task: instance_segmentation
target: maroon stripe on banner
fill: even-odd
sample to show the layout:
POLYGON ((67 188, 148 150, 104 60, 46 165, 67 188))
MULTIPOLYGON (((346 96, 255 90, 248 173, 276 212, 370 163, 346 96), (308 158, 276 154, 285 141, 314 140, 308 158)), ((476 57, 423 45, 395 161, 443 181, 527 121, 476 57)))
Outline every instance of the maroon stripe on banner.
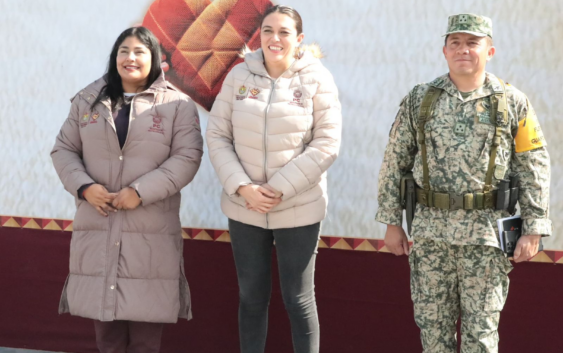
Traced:
MULTIPOLYGON (((374 251, 352 251, 319 249, 316 268, 316 288, 321 330, 321 353, 420 352, 419 332, 414 322, 409 290, 409 270, 407 258, 374 251)), ((71 233, 67 231, 43 230, 7 227, 0 227, 0 258, 3 266, 0 271, 0 346, 83 353, 96 352, 92 320, 57 313, 59 297, 67 273, 71 233)), ((205 353, 229 353, 238 351, 237 314, 238 288, 230 244, 218 241, 202 241, 184 240, 185 267, 192 294, 194 319, 189 322, 182 320, 176 325, 165 325, 162 353, 192 352, 205 353)), ((529 263, 516 264, 510 275, 510 294, 501 318, 500 335, 500 353, 515 352, 563 352, 562 318, 563 314, 563 266, 529 263)), ((270 320, 266 353, 286 353, 292 351, 289 321, 281 298, 275 255, 273 261, 273 292, 270 307, 270 320)), ((348 246, 368 246, 372 249, 376 243, 363 244, 343 242, 348 246)), ((201 231, 213 238, 217 233, 207 229, 201 231)), ((341 239, 335 243, 343 245, 341 239)))

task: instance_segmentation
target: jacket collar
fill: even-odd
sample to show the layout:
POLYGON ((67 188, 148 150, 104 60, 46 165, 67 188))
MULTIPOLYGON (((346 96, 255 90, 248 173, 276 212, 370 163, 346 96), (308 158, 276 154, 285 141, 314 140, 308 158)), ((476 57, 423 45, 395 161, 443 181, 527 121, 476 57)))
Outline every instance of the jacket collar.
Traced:
MULTIPOLYGON (((165 78, 163 71, 160 76, 156 79, 150 87, 144 91, 137 93, 140 94, 151 94, 156 95, 157 92, 163 92, 167 90, 168 84, 165 78)), ((106 75, 103 76, 86 87, 83 91, 87 94, 93 97, 94 100, 99 94, 104 86, 107 84, 106 75)), ((105 105, 109 107, 111 104, 107 98, 100 101, 105 105)))
MULTIPOLYGON (((308 46, 304 46, 299 52, 296 59, 288 69, 280 77, 287 78, 291 77, 295 74, 309 66, 319 62, 319 60, 323 55, 318 45, 314 44, 308 46)), ((270 78, 270 77, 265 67, 263 52, 261 48, 253 52, 245 52, 243 53, 246 65, 251 73, 270 78)))
MULTIPOLYGON (((500 83, 498 78, 494 75, 490 73, 486 72, 485 80, 484 84, 474 91, 471 96, 467 97, 465 101, 468 101, 490 96, 498 92, 502 92, 502 87, 500 83)), ((452 96, 457 98, 461 101, 464 101, 462 97, 460 92, 455 85, 451 80, 448 73, 437 78, 428 84, 429 85, 443 90, 452 96)))

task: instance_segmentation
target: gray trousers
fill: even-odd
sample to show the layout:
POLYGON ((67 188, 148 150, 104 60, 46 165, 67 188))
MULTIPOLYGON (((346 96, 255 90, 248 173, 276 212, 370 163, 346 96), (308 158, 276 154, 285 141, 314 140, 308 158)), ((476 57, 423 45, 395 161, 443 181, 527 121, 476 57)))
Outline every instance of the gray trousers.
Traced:
POLYGON ((264 353, 268 322, 268 309, 271 293, 271 259, 274 240, 277 256, 282 297, 290 319, 293 343, 295 353, 319 353, 319 325, 314 290, 314 269, 321 223, 301 227, 269 230, 229 220, 229 228, 239 284, 239 329, 241 353, 264 353))

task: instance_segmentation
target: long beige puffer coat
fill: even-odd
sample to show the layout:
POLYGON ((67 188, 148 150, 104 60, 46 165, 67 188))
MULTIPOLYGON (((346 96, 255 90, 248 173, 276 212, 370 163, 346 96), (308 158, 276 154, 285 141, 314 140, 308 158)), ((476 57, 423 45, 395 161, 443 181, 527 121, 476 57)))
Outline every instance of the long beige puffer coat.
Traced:
POLYGON ((105 84, 105 79, 99 79, 73 97, 70 113, 61 130, 51 154, 55 168, 66 190, 75 197, 77 209, 74 221, 70 253, 70 270, 60 302, 59 312, 105 321, 124 320, 171 323, 180 318, 191 319, 189 287, 184 274, 182 251, 183 245, 179 216, 180 190, 193 179, 200 165, 203 145, 196 105, 186 96, 167 84, 162 75, 149 89, 136 95, 132 101, 128 137, 121 150, 113 122, 109 100, 102 101, 90 112, 90 105, 105 84), (111 212, 107 218, 102 216, 88 202, 77 198, 77 191, 83 184, 100 183, 110 192, 117 192, 128 185, 134 187, 142 197, 142 204, 134 210, 111 212))
POLYGON ((224 188, 221 203, 222 210, 230 219, 268 229, 299 227, 316 223, 326 218, 327 200, 326 171, 337 158, 341 137, 341 109, 336 86, 330 73, 320 62, 320 48, 310 45, 302 51, 289 69, 279 79, 273 79, 267 74, 261 49, 246 54, 244 62, 234 67, 227 76, 211 111, 206 136, 211 161, 224 188), (282 201, 266 215, 246 209, 244 199, 237 192, 239 185, 267 183, 283 194, 282 201))

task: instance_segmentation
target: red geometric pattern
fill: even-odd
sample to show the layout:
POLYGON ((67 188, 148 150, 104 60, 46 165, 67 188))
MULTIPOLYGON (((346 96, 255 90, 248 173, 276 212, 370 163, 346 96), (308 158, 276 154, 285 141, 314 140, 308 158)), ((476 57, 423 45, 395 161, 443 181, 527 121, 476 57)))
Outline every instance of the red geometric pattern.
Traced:
MULTIPOLYGON (((319 248, 388 253, 390 252, 385 245, 383 240, 379 239, 353 238, 345 237, 321 236, 319 242, 319 248)), ((32 218, 12 216, 0 216, 0 228, 21 228, 64 231, 72 231, 72 220, 67 220, 36 218, 32 218)), ((230 242, 230 235, 228 230, 207 228, 182 228, 182 235, 184 239, 209 241, 216 242, 230 242)), ((563 264, 563 251, 545 250, 540 252, 528 261, 540 263, 563 264)), ((411 247, 413 242, 410 242, 411 247)))
POLYGON ((143 21, 143 25, 151 30, 159 40, 164 53, 169 60, 170 69, 166 74, 167 79, 202 106, 209 111, 228 72, 243 60, 238 56, 245 44, 253 50, 260 47, 260 22, 265 11, 273 5, 269 0, 196 0, 156 0, 150 7, 143 21))

